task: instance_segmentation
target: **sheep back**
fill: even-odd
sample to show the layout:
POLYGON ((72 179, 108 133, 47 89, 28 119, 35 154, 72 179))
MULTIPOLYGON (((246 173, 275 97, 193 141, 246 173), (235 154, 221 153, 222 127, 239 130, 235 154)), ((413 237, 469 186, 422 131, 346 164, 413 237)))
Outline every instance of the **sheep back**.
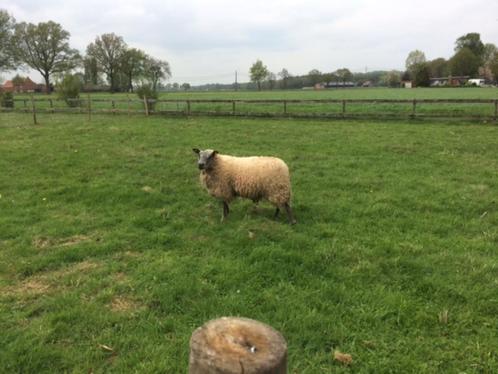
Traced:
POLYGON ((282 205, 290 202, 291 194, 290 176, 288 168, 284 161, 278 158, 272 157, 237 157, 218 154, 213 168, 208 172, 202 172, 200 177, 203 184, 211 195, 229 202, 237 196, 251 199, 257 201, 265 199, 276 205, 282 205))

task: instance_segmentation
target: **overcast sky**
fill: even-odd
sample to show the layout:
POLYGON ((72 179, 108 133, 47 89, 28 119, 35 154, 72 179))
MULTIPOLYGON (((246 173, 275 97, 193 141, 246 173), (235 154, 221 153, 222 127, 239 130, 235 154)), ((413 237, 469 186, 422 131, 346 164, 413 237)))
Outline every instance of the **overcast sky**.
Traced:
POLYGON ((285 68, 293 75, 304 74, 315 68, 326 73, 345 66, 353 71, 403 69, 405 60, 409 52, 415 49, 421 49, 429 60, 439 57, 448 58, 452 55, 455 41, 459 36, 471 32, 480 32, 482 41, 498 44, 498 0, 419 0, 415 1, 377 0, 310 0, 306 1, 288 0, 254 0, 248 1, 226 0, 203 1, 199 0, 167 0, 125 1, 89 0, 85 1, 23 0, 0 0, 0 9, 5 9, 19 21, 36 23, 52 20, 61 24, 71 34, 70 45, 84 53, 86 47, 97 35, 113 32, 123 37, 128 46, 139 48, 151 55, 169 62, 172 69, 172 82, 189 82, 193 84, 216 82, 231 83, 234 79, 234 72, 238 71, 239 81, 247 81, 250 65, 260 58, 275 74, 285 68))

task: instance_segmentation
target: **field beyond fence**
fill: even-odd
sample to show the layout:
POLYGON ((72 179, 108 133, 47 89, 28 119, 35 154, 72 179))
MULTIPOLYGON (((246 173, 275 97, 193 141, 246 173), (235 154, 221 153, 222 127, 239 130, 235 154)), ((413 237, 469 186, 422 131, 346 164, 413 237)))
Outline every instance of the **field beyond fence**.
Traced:
POLYGON ((474 99, 313 99, 152 99, 142 99, 128 97, 112 98, 95 98, 87 95, 81 98, 65 100, 53 98, 26 97, 13 99, 8 107, 1 108, 2 111, 13 111, 31 113, 36 117, 36 113, 74 113, 87 114, 90 119, 92 114, 160 115, 185 116, 213 116, 297 118, 323 118, 327 119, 342 118, 380 119, 389 118, 401 119, 430 118, 457 119, 496 121, 498 117, 498 100, 482 98, 474 99))

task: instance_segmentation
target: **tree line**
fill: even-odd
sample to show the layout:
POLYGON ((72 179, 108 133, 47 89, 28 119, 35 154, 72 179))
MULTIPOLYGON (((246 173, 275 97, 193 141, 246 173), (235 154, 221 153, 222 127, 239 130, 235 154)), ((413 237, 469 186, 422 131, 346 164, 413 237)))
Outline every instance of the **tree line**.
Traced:
POLYGON ((498 78, 498 48, 492 43, 482 43, 479 33, 469 33, 458 38, 455 43, 455 53, 450 59, 438 58, 428 61, 423 51, 417 50, 410 52, 405 62, 406 71, 377 71, 361 73, 354 73, 345 67, 332 72, 323 73, 317 69, 312 69, 307 75, 293 76, 285 68, 280 72, 276 74, 268 70, 261 60, 257 60, 250 68, 251 86, 257 90, 279 88, 283 89, 290 88, 300 88, 313 86, 317 84, 324 84, 325 86, 346 87, 348 83, 356 86, 361 85, 369 85, 395 87, 399 87, 402 81, 410 81, 416 86, 429 86, 431 78, 436 78, 464 76, 471 78, 480 77, 489 82, 496 82, 498 78))
POLYGON ((112 92, 124 91, 129 92, 134 91, 136 86, 145 87, 150 91, 156 92, 161 80, 169 78, 171 74, 169 62, 155 58, 136 48, 130 48, 121 37, 113 33, 108 33, 98 36, 87 46, 85 55, 80 54, 77 50, 70 47, 69 42, 70 33, 63 29, 61 25, 53 21, 41 22, 37 24, 22 22, 18 22, 4 10, 0 10, 0 71, 16 70, 20 68, 28 67, 39 72, 44 80, 46 93, 50 93, 54 77, 61 82, 69 85, 82 84, 89 90, 95 90, 104 88, 112 92), (66 75, 72 78, 65 79, 66 75))

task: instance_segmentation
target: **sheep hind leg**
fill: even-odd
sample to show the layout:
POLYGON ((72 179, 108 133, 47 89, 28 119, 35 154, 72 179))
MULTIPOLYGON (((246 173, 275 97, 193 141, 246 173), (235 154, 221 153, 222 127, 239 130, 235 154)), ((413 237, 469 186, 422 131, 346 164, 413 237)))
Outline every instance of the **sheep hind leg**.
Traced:
POLYGON ((277 205, 274 215, 274 217, 272 218, 277 219, 279 217, 280 209, 277 205))
POLYGON ((223 212, 221 220, 221 222, 223 222, 229 213, 229 206, 227 202, 223 201, 223 212))
POLYGON ((289 204, 287 203, 285 203, 284 206, 286 210, 289 222, 292 225, 296 224, 297 222, 294 217, 292 211, 292 210, 289 204))

